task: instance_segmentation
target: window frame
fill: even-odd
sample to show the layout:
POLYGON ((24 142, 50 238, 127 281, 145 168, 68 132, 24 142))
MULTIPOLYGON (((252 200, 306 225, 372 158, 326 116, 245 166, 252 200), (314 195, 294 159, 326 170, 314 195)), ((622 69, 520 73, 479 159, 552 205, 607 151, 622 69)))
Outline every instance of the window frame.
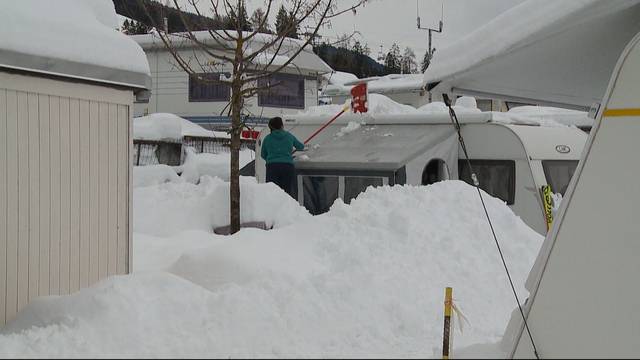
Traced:
POLYGON ((373 178, 378 178, 382 179, 383 186, 405 185, 406 181, 406 166, 394 171, 374 170, 342 170, 320 169, 296 169, 296 176, 294 194, 294 198, 298 200, 299 204, 304 205, 304 190, 303 177, 307 176, 312 177, 338 177, 338 198, 345 202, 345 177, 373 178))
MULTIPOLYGON (((219 72, 215 72, 211 73, 199 73, 194 75, 188 74, 188 102, 191 103, 214 102, 229 102, 231 98, 231 88, 229 84, 221 83, 204 83, 198 78, 209 78, 218 77, 225 73, 219 72), (198 86, 202 89, 203 87, 212 86, 218 86, 226 88, 226 92, 226 95, 218 97, 208 98, 195 98, 193 90, 194 86, 198 86), (199 85, 198 82, 202 82, 199 85)), ((222 89, 223 92, 225 89, 222 89)))
MULTIPOLYGON (((507 165, 508 167, 509 173, 512 180, 508 185, 509 186, 507 195, 508 199, 503 199, 483 189, 487 193, 492 196, 500 199, 504 201, 509 205, 515 205, 516 185, 517 180, 516 175, 516 161, 508 159, 471 159, 469 160, 474 171, 477 173, 477 166, 494 166, 498 165, 502 166, 507 165)), ((461 174, 461 169, 468 167, 466 159, 458 159, 458 179, 467 183, 473 186, 474 185, 462 179, 461 174)), ((482 189, 482 182, 479 187, 482 189)))

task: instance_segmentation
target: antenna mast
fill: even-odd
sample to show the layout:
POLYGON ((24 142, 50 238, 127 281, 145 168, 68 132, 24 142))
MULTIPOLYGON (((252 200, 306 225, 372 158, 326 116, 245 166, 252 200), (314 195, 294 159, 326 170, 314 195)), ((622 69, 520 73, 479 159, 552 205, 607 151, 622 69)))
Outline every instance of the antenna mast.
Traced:
POLYGON ((426 27, 427 28, 421 27, 421 20, 419 10, 419 0, 416 0, 417 20, 417 28, 420 30, 428 30, 428 48, 429 60, 431 60, 434 54, 435 50, 432 46, 432 32, 442 33, 443 29, 443 14, 444 2, 442 2, 441 15, 441 20, 439 21, 439 25, 438 29, 434 29, 426 27))

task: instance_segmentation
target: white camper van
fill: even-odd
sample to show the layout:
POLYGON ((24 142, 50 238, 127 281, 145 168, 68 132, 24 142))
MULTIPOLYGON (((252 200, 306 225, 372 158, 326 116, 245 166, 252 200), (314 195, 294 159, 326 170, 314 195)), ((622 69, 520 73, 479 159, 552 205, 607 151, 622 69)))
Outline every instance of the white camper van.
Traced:
MULTIPOLYGON (((369 186, 405 184, 416 185, 428 185, 441 180, 458 179, 471 182, 471 177, 466 167, 458 166, 462 153, 459 149, 458 138, 446 112, 429 114, 401 114, 379 115, 346 114, 321 132, 308 145, 308 150, 297 154, 296 160, 297 182, 297 199, 313 214, 320 214, 327 211, 338 197, 348 203, 369 186)), ((534 123, 512 124, 505 123, 503 114, 477 112, 458 114, 473 166, 483 189, 490 194, 503 200, 530 226, 543 235, 547 233, 547 225, 540 188, 549 184, 556 193, 564 192, 578 163, 587 135, 575 127, 544 127, 534 123)), ((303 141, 331 118, 324 115, 299 115, 284 118, 285 128, 303 141)), ((265 182, 265 163, 258 155, 255 168, 258 181, 265 182)), ((257 141, 257 154, 261 153, 261 141, 257 141)), ((269 134, 266 129, 259 138, 269 134)))

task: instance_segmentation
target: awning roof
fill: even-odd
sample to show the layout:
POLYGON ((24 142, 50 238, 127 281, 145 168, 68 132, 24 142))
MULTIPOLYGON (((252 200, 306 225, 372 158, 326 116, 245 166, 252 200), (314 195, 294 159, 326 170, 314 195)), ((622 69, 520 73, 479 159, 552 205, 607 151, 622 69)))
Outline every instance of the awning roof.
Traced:
MULTIPOLYGON (((362 170, 395 171, 420 154, 454 136, 455 131, 451 125, 361 125, 356 129, 350 132, 344 132, 345 126, 335 125, 326 129, 309 144, 309 150, 296 163, 297 169, 308 170, 328 169, 335 170, 362 170)), ((319 128, 314 125, 301 125, 289 130, 302 140, 319 128)))
POLYGON ((640 0, 601 1, 597 0, 573 1, 539 0, 529 0, 504 13, 483 27, 449 47, 437 52, 431 65, 425 73, 424 80, 427 88, 435 93, 451 93, 561 107, 585 109, 601 101, 618 58, 625 46, 640 29, 640 0))
POLYGON ((115 30, 116 16, 112 1, 106 0, 59 0, 55 1, 22 0, 4 2, 0 14, 0 68, 98 82, 140 89, 150 88, 149 66, 145 54, 139 46, 125 35, 115 30))

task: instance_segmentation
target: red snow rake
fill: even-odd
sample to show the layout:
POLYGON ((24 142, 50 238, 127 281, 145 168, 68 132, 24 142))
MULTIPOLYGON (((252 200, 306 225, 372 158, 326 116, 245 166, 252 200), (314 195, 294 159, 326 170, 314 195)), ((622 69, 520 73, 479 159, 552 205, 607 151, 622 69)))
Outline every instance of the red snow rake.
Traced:
POLYGON ((362 83, 355 86, 351 89, 352 100, 350 105, 345 105, 341 111, 311 135, 303 142, 305 145, 336 120, 351 108, 354 113, 365 113, 368 111, 367 96, 368 89, 366 83, 362 83))

